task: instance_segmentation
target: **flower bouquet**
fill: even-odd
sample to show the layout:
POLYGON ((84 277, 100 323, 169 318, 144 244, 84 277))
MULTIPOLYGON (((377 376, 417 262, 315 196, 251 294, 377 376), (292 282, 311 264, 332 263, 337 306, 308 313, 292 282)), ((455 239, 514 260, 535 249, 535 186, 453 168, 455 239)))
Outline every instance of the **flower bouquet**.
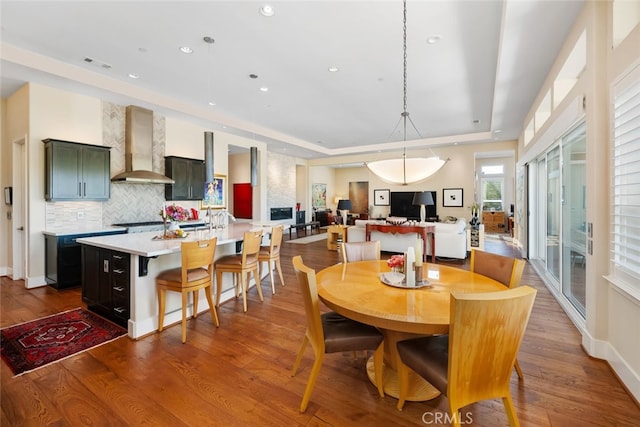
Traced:
POLYGON ((405 260, 404 259, 404 255, 392 255, 387 261, 388 266, 392 269, 393 272, 403 273, 403 270, 405 260))
POLYGON ((160 212, 163 219, 167 219, 171 221, 180 222, 188 220, 189 216, 189 212, 184 208, 174 204, 165 207, 164 212, 160 212))

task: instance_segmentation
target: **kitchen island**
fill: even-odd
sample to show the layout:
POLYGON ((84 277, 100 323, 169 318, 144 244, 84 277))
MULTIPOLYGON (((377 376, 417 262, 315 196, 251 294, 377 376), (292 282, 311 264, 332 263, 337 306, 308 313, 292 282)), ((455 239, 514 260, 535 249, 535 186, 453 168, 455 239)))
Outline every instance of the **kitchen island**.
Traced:
MULTIPOLYGON (((191 231, 185 238, 161 240, 153 237, 161 236, 162 232, 150 232, 83 238, 77 239, 83 250, 82 264, 83 278, 82 288, 83 298, 89 309, 106 316, 128 328, 128 337, 136 339, 158 330, 158 307, 155 278, 160 271, 181 266, 181 245, 182 241, 204 240, 214 237, 218 237, 215 259, 227 255, 236 253, 236 243, 242 241, 244 232, 253 229, 262 228, 266 237, 274 224, 254 224, 246 222, 235 222, 223 228, 211 231, 207 228, 191 231)), ((165 325, 181 322, 181 298, 179 294, 168 293, 167 298, 167 311, 165 315, 165 325)), ((222 288, 221 303, 235 297, 231 275, 225 275, 222 288)), ((203 292, 199 292, 199 307, 204 311, 208 310, 208 304, 203 292)), ((189 316, 193 314, 191 301, 187 312, 189 316)), ((263 270, 263 275, 269 274, 263 270)))

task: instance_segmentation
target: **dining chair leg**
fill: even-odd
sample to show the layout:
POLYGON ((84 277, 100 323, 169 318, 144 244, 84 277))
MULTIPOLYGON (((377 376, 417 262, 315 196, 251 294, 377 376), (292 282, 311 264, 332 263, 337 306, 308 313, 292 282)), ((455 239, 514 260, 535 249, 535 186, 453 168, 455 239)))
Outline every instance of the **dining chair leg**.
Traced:
POLYGON ((291 375, 292 377, 296 375, 297 369, 298 369, 307 346, 309 342, 309 340, 306 334, 305 335, 302 342, 302 343, 295 361, 293 366, 291 375))
POLYGON ((182 323, 181 327, 182 333, 182 343, 186 343, 186 313, 188 297, 188 292, 182 292, 182 323))
MULTIPOLYGON (((272 293, 273 294, 275 294, 275 289, 274 274, 273 270, 275 267, 272 263, 270 259, 268 262, 267 260, 267 265, 269 269, 269 274, 271 283, 272 293)), ((258 276, 261 277, 260 271, 259 273, 258 271, 258 276)))
POLYGON ((514 367, 517 373, 519 379, 522 380, 524 379, 522 371, 519 364, 518 360, 516 358, 515 362, 514 367))
POLYGON ((211 290, 212 292, 211 286, 207 286, 209 287, 204 288, 205 295, 207 299, 212 317, 217 328, 218 326, 219 328, 219 320, 218 318, 216 309, 212 299, 211 290))
POLYGON ((241 290, 243 301, 243 311, 246 312, 247 310, 247 290, 248 274, 246 273, 241 273, 241 279, 240 277, 241 286, 241 290))
MULTIPOLYGON (((258 270, 257 265, 256 267, 253 271, 254 280, 256 284, 257 291, 261 302, 265 301, 264 300, 262 290, 260 284, 258 270)), ((248 280, 248 274, 247 276, 247 282, 248 280)))
POLYGON ((220 302, 222 284, 222 271, 216 270, 216 301, 215 306, 219 308, 220 302))
POLYGON ((516 426, 519 427, 520 425, 519 421, 517 417, 514 405, 510 393, 509 395, 507 391, 507 396, 503 397, 502 400, 509 421, 509 425, 512 427, 516 426))
POLYGON ((166 291, 163 289, 158 288, 157 292, 158 296, 159 306, 158 331, 162 333, 163 327, 165 313, 166 297, 166 291))
POLYGON ((300 412, 304 413, 306 410, 318 376, 323 362, 324 357, 324 353, 319 352, 315 354, 315 358, 314 362, 309 379, 306 386, 302 401, 300 407, 300 412))
POLYGON ((274 262, 276 267, 281 281, 281 284, 284 288, 284 283, 282 271, 280 262, 280 258, 277 258, 274 262))
POLYGON ((200 291, 196 290, 192 292, 191 292, 193 300, 193 314, 192 316, 194 319, 197 318, 198 312, 198 302, 199 292, 200 291))

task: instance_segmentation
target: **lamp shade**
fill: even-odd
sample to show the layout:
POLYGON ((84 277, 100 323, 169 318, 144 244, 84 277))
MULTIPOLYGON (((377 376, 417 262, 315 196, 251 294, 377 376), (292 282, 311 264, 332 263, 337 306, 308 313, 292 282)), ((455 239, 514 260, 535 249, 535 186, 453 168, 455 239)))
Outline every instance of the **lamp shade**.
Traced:
POLYGON ((347 200, 343 199, 338 202, 337 210, 344 210, 349 211, 352 209, 352 205, 350 200, 346 199, 347 200))
POLYGON ((430 206, 435 204, 434 203, 432 195, 430 191, 424 191, 422 192, 415 192, 414 195, 412 203, 414 205, 426 205, 430 206))
POLYGON ((374 174, 384 181, 393 184, 405 185, 418 183, 425 180, 438 171, 447 161, 437 158, 439 157, 419 158, 407 158, 403 156, 402 158, 381 160, 365 163, 366 167, 374 174))

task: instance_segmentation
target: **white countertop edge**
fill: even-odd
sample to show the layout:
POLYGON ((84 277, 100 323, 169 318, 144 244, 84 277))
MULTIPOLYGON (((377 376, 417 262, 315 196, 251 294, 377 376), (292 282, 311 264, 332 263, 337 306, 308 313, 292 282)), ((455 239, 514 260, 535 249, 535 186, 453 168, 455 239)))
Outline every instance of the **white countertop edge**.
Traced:
POLYGON ((99 233, 112 232, 126 232, 127 229, 123 227, 107 226, 100 227, 78 228, 68 229, 46 230, 42 232, 45 235, 56 237, 72 235, 90 235, 99 233))
MULTIPOLYGON (((150 232, 122 234, 80 238, 76 239, 76 242, 88 245, 146 257, 154 257, 179 252, 183 241, 193 241, 199 238, 204 239, 209 239, 209 230, 188 232, 187 238, 181 239, 155 240, 152 237, 161 235, 162 232, 150 232)), ((211 237, 218 237, 217 245, 233 243, 243 240, 244 232, 256 227, 253 227, 247 223, 242 223, 229 226, 223 229, 215 230, 211 237)))

